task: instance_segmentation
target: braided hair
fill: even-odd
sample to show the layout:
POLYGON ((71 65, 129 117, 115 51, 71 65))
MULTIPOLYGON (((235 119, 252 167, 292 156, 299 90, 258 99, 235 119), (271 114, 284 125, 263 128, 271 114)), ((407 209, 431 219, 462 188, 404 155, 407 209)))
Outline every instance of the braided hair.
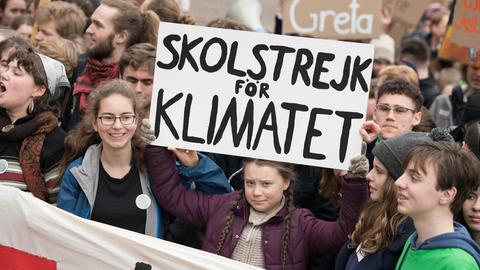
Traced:
MULTIPOLYGON (((288 180, 290 183, 288 188, 283 192, 286 200, 285 204, 287 208, 287 213, 284 217, 283 222, 284 229, 282 237, 281 270, 285 269, 288 252, 288 246, 290 234, 290 223, 291 215, 294 209, 293 202, 293 187, 295 176, 294 168, 292 164, 256 159, 245 159, 243 167, 244 169, 249 163, 254 163, 259 166, 268 166, 276 169, 283 179, 288 180)), ((219 255, 225 242, 226 236, 230 233, 234 218, 234 207, 241 201, 245 199, 245 195, 244 190, 240 190, 240 191, 232 203, 232 206, 225 219, 225 224, 223 229, 220 234, 216 245, 215 254, 219 255)))

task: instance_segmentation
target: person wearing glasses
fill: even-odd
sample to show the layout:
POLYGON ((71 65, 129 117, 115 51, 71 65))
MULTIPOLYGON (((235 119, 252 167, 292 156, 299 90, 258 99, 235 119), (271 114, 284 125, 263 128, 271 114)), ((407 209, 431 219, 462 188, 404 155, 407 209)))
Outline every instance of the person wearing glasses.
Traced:
POLYGON ((421 108, 424 100, 422 95, 418 86, 414 85, 403 79, 395 78, 386 81, 380 85, 377 96, 377 100, 373 117, 374 121, 368 121, 363 124, 360 132, 364 141, 368 144, 367 149, 367 157, 370 162, 370 168, 373 168, 373 156, 372 151, 375 145, 383 141, 405 133, 411 132, 414 126, 419 124, 422 117, 421 108))
MULTIPOLYGON (((164 231, 161 210, 158 206, 149 186, 149 180, 144 160, 143 150, 147 144, 145 136, 141 136, 142 129, 138 128, 141 114, 141 105, 136 94, 125 81, 113 80, 97 88, 89 101, 90 107, 84 118, 67 136, 65 140, 65 156, 60 168, 61 182, 57 206, 62 209, 81 217, 147 235, 163 238, 164 231)), ((212 161, 205 157, 200 157, 201 161, 196 167, 179 167, 179 173, 195 180, 196 189, 205 193, 228 193, 231 189, 222 171, 212 161)), ((192 183, 185 180, 183 183, 186 188, 192 183)))

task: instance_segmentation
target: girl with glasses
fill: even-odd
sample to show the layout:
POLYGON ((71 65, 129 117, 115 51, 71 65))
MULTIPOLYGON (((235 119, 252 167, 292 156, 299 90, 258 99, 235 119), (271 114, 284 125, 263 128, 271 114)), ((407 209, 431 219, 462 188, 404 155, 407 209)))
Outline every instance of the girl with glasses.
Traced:
MULTIPOLYGON (((65 142, 66 154, 61 167, 62 179, 58 201, 59 207, 78 216, 140 233, 163 238, 163 232, 160 209, 157 205, 149 186, 149 179, 143 158, 143 151, 146 145, 139 135, 141 131, 138 127, 139 122, 140 106, 135 93, 126 82, 114 80, 97 88, 91 98, 90 102, 91 106, 81 123, 76 126, 67 137, 65 142)), ((198 191, 215 193, 225 193, 231 190, 225 177, 219 168, 209 160, 205 160, 200 166, 189 170, 192 175, 196 172, 196 185, 198 191), (209 177, 208 181, 201 182, 205 175, 209 177)), ((188 183, 184 180, 183 185, 188 187, 188 183)))

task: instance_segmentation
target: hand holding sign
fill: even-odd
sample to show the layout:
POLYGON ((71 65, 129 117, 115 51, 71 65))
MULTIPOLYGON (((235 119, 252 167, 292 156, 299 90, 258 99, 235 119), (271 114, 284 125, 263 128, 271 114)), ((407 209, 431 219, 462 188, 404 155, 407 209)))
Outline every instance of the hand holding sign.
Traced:
POLYGON ((173 147, 168 147, 168 150, 172 151, 184 166, 188 167, 192 167, 197 165, 199 161, 199 158, 197 152, 192 150, 182 149, 177 148, 173 147))
POLYGON ((362 142, 362 151, 361 155, 358 156, 353 158, 350 162, 350 166, 347 175, 347 177, 360 177, 365 178, 369 170, 369 162, 366 156, 365 155, 367 146, 365 142, 362 142))
POLYGON ((265 34, 165 23, 160 26, 154 85, 152 93, 150 116, 157 138, 153 144, 188 149, 325 167, 346 169, 351 158, 358 155, 361 137, 356 132, 364 121, 372 66, 373 45, 265 34))
POLYGON ((147 145, 154 141, 156 139, 154 131, 151 127, 150 123, 148 118, 144 118, 146 119, 143 119, 140 127, 141 131, 140 133, 142 139, 147 145))

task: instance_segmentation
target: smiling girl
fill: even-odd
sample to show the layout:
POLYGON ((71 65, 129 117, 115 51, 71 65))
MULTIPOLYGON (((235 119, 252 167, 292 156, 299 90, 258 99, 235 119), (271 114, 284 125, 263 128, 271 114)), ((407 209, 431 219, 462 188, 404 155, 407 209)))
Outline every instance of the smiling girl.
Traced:
MULTIPOLYGON (((125 81, 114 80, 98 87, 92 94, 90 102, 91 106, 81 123, 76 126, 68 135, 65 143, 66 153, 61 172, 62 177, 58 202, 58 207, 81 217, 108 224, 140 233, 158 237, 163 237, 161 210, 157 205, 151 193, 148 175, 144 166, 143 151, 146 144, 139 135, 140 131, 138 118, 141 112, 141 106, 135 93, 125 81)), ((231 188, 219 168, 209 163, 202 163, 203 165, 188 172, 192 174, 199 171, 197 180, 201 180, 204 172, 213 180, 206 183, 197 183, 197 188, 204 191, 215 193, 229 192, 231 188)))

